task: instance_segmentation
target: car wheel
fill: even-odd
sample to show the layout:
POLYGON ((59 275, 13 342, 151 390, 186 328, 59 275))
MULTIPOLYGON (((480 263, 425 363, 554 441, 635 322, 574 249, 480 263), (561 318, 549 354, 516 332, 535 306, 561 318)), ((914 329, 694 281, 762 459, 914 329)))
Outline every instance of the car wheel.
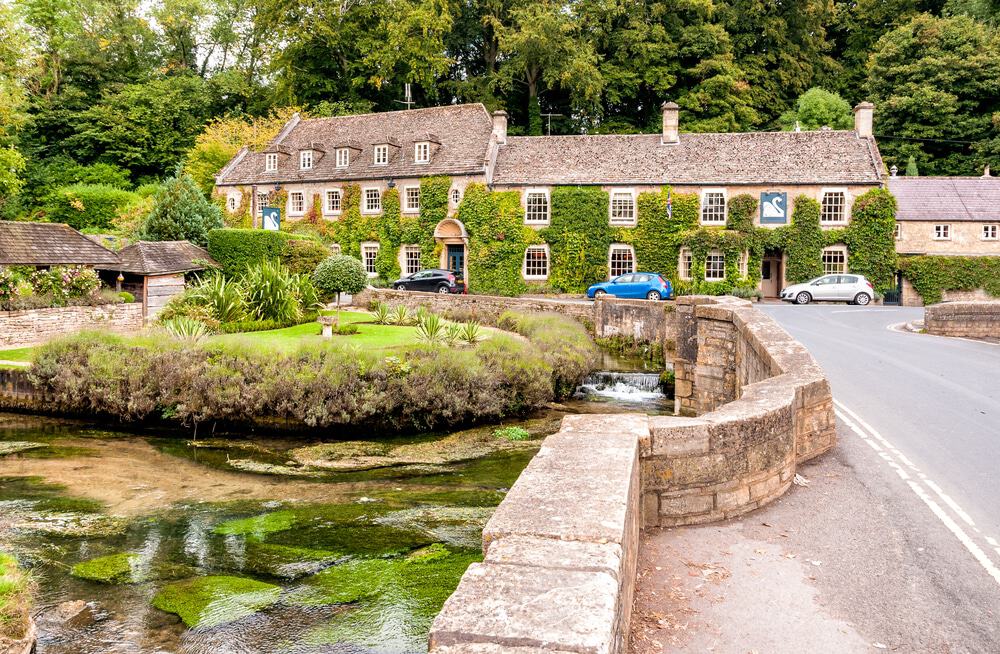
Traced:
POLYGON ((795 299, 795 303, 801 305, 807 304, 812 300, 811 296, 808 292, 802 291, 796 295, 795 299))
POLYGON ((601 298, 607 295, 607 292, 603 290, 597 290, 594 295, 595 299, 601 298))
POLYGON ((655 290, 650 290, 646 295, 646 300, 658 301, 662 298, 659 292, 655 290))
POLYGON ((864 293, 860 293, 855 296, 854 300, 854 304, 862 306, 866 306, 871 302, 871 298, 868 294, 864 293))
POLYGON ((402 291, 406 290, 406 286, 402 284, 401 284, 394 286, 394 290, 398 291, 402 291))
POLYGON ((447 294, 451 291, 447 285, 441 284, 437 289, 437 293, 442 294, 447 294))

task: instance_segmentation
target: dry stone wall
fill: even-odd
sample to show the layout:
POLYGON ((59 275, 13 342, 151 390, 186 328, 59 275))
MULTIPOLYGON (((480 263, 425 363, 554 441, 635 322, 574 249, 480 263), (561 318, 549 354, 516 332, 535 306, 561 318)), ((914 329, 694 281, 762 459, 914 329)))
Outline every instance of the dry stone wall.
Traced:
POLYGON ((143 325, 143 305, 139 303, 93 306, 80 306, 0 312, 0 349, 10 349, 41 344, 59 336, 90 329, 126 333, 138 331, 143 325))
POLYGON ((965 301, 961 302, 949 302, 928 306, 925 310, 925 328, 928 333, 937 335, 973 338, 1000 339, 1000 301, 965 301))
MULTIPOLYGON (((798 463, 823 453, 836 444, 832 397, 823 372, 803 346, 747 301, 732 298, 681 297, 667 320, 658 303, 637 304, 615 314, 619 329, 640 325, 663 326, 676 349, 678 408, 688 416, 596 415, 566 416, 559 433, 549 436, 488 523, 483 535, 484 563, 472 565, 432 626, 430 641, 431 654, 468 654, 565 652, 615 654, 626 651, 637 553, 636 544, 638 528, 704 523, 740 515, 777 498, 790 487, 798 463)), ((600 302, 595 309, 595 333, 602 331, 600 302)))

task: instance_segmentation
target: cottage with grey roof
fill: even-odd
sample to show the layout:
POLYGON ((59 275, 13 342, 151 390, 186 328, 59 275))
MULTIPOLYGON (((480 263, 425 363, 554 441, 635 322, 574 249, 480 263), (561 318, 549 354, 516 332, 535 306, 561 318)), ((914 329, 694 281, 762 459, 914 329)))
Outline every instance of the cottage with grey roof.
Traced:
MULTIPOLYGON (((341 219, 348 187, 358 189, 361 215, 376 216, 383 212, 382 199, 388 189, 398 189, 402 217, 420 216, 420 180, 434 175, 450 178, 449 215, 434 226, 435 264, 467 277, 469 233, 456 214, 467 186, 480 183, 496 191, 513 191, 520 194, 524 225, 540 231, 550 224, 552 188, 563 186, 597 187, 607 193, 609 227, 636 227, 638 195, 668 187, 677 193, 698 195, 699 226, 726 227, 730 198, 746 193, 761 200, 754 224, 767 228, 790 224, 790 200, 803 194, 821 204, 821 226, 825 229, 842 228, 849 224, 854 198, 885 183, 884 167, 872 133, 873 105, 861 102, 856 108, 854 131, 823 130, 798 132, 684 133, 677 104, 663 104, 660 134, 549 136, 508 136, 507 114, 474 104, 317 119, 292 118, 263 152, 240 151, 218 174, 216 193, 224 198, 229 213, 246 212, 257 224, 263 208, 277 203, 286 220, 299 220, 310 212, 332 222, 341 219)), ((552 266, 547 243, 525 248, 522 278, 531 283, 546 283, 552 266)), ((776 296, 784 284, 786 255, 778 250, 764 253, 761 288, 765 295, 776 296)), ((612 243, 607 254, 607 276, 633 273, 641 265, 629 243, 612 243)), ((393 253, 403 276, 416 272, 428 260, 419 243, 404 243, 393 253)), ((846 271, 849 265, 846 245, 835 244, 823 250, 823 269, 827 272, 846 271)), ((357 253, 372 276, 378 275, 379 241, 360 242, 357 253)), ((678 280, 691 279, 690 253, 679 253, 678 280)), ((706 267, 706 282, 726 267, 713 259, 706 267)))

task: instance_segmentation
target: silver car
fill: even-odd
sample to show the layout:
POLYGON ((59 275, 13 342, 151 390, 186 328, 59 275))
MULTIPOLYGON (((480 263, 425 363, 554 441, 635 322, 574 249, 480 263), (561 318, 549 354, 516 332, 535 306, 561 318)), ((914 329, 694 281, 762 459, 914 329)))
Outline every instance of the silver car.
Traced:
POLYGON ((814 301, 845 301, 851 304, 868 305, 875 297, 874 287, 864 276, 856 274, 828 274, 801 284, 792 285, 782 290, 779 297, 784 301, 805 304, 814 301))

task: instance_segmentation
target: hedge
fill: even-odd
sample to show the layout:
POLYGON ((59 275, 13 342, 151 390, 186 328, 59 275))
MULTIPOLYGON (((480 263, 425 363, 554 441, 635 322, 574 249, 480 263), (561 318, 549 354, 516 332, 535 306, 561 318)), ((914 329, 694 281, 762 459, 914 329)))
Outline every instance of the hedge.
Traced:
POLYGON ((909 281, 921 296, 925 304, 934 304, 942 301, 944 291, 971 291, 982 288, 991 296, 1000 297, 1000 257, 954 257, 929 255, 899 258, 898 265, 903 277, 909 281))
POLYGON ((305 269, 313 260, 320 261, 328 255, 324 247, 311 236, 258 229, 212 229, 208 235, 208 252, 220 265, 227 276, 241 274, 249 265, 265 260, 281 261, 293 272, 311 273, 314 267, 305 269), (316 244, 311 246, 304 243, 316 244))
POLYGON ((140 199, 138 194, 106 184, 75 184, 57 189, 47 196, 44 209, 46 218, 49 222, 64 223, 78 230, 91 228, 108 229, 112 228, 114 219, 131 203, 140 199))

